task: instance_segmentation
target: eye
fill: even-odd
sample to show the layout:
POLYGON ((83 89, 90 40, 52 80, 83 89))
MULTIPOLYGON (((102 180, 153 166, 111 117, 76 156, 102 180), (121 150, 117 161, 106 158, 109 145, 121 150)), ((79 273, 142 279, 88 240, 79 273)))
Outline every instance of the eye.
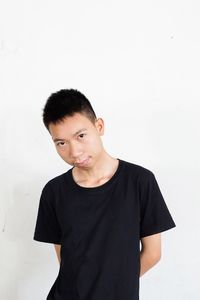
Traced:
POLYGON ((60 146, 64 146, 65 142, 59 142, 55 145, 60 146))
POLYGON ((83 138, 83 136, 87 135, 84 133, 83 133, 78 136, 82 138, 83 138))

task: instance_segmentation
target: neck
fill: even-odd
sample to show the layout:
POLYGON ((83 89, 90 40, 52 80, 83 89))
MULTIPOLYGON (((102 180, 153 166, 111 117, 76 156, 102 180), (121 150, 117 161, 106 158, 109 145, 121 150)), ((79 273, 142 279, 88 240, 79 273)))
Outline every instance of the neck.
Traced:
POLYGON ((115 158, 111 157, 108 153, 104 152, 99 159, 95 161, 96 162, 91 161, 91 166, 87 168, 82 168, 74 167, 73 170, 73 174, 77 181, 96 181, 103 178, 109 177, 113 172, 116 168, 118 164, 118 160, 115 158))

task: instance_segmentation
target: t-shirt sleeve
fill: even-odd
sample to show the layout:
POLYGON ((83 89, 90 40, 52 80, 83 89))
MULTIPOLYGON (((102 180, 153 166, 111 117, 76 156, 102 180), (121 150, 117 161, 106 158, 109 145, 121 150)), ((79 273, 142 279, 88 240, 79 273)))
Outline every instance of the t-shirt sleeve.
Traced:
POLYGON ((168 230, 176 226, 176 225, 172 217, 166 204, 155 177, 153 173, 150 170, 147 175, 148 176, 143 177, 140 183, 140 238, 168 230))
POLYGON ((42 242, 61 244, 61 230, 60 225, 57 218, 55 207, 55 201, 53 191, 49 184, 47 183, 44 187, 41 194, 39 204, 36 222, 34 234, 33 239, 42 242))

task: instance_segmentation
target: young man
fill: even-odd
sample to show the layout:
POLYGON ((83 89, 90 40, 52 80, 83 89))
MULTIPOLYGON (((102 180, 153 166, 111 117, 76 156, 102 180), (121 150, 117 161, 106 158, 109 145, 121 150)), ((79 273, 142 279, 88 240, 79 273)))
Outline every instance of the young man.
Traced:
POLYGON ((58 153, 65 162, 72 166, 68 171, 48 181, 41 193, 34 235, 34 240, 49 243, 53 243, 60 263, 59 273, 47 296, 47 300, 139 300, 139 278, 160 260, 161 254, 161 232, 165 231, 176 226, 163 198, 154 174, 149 170, 141 166, 113 157, 107 153, 103 146, 101 137, 104 133, 104 122, 102 118, 97 119, 94 111, 89 101, 83 94, 76 90, 61 90, 51 95, 46 102, 43 112, 43 121, 50 134, 58 153))

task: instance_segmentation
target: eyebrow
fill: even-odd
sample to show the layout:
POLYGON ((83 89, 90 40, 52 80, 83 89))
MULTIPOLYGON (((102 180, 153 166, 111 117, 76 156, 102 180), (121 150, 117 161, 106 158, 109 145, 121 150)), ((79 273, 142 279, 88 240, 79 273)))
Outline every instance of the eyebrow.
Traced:
MULTIPOLYGON (((83 128, 79 130, 73 134, 72 135, 73 137, 80 133, 80 132, 88 130, 85 128, 83 128)), ((55 142, 60 141, 65 141, 65 139, 57 138, 56 138, 52 140, 55 142)))

